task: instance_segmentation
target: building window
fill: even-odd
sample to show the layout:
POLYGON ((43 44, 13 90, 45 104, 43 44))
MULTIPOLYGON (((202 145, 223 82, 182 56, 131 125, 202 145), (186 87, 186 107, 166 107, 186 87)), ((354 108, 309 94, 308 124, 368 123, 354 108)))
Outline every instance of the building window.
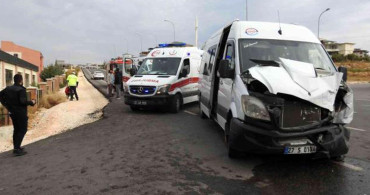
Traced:
POLYGON ((32 85, 36 85, 36 79, 35 75, 32 75, 32 85))
POLYGON ((13 79, 13 71, 11 70, 6 69, 6 86, 8 86, 12 85, 13 79))
POLYGON ((18 54, 14 54, 14 56, 18 58, 18 54))
POLYGON ((29 87, 30 86, 30 82, 28 81, 30 81, 29 74, 25 74, 25 87, 29 87))

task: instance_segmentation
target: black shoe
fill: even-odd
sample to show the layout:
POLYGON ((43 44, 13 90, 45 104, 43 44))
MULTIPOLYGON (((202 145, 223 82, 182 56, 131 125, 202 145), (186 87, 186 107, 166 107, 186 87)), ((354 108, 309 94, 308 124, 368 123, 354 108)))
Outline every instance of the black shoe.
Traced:
POLYGON ((26 154, 27 154, 27 152, 21 149, 14 149, 13 152, 14 156, 22 156, 26 154))

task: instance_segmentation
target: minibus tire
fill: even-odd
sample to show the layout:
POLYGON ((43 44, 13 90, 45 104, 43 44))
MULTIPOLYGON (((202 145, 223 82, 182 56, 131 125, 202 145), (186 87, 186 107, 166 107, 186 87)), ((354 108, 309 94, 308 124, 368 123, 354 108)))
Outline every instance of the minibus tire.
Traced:
POLYGON ((173 98, 171 102, 170 108, 170 112, 174 113, 178 113, 180 111, 182 104, 181 96, 178 94, 176 94, 173 98))
POLYGON ((234 149, 230 146, 230 138, 228 134, 230 131, 230 121, 228 121, 225 125, 225 140, 227 148, 228 156, 230 159, 234 159, 239 157, 240 155, 239 151, 238 151, 234 149))

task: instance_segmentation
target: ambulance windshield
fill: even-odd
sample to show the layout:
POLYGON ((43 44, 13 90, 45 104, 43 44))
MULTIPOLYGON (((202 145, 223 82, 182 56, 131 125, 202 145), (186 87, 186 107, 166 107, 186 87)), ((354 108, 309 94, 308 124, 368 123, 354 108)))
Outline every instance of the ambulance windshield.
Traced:
POLYGON ((245 71, 252 67, 257 65, 256 61, 275 62, 279 63, 281 62, 280 58, 283 58, 291 60, 313 64, 314 67, 318 73, 325 74, 332 74, 335 70, 334 66, 329 57, 321 45, 322 44, 314 43, 293 41, 281 40, 253 39, 241 39, 239 42, 240 50, 240 54, 241 72, 245 71))
POLYGON ((137 75, 176 75, 180 64, 181 58, 145 58, 137 73, 137 75))

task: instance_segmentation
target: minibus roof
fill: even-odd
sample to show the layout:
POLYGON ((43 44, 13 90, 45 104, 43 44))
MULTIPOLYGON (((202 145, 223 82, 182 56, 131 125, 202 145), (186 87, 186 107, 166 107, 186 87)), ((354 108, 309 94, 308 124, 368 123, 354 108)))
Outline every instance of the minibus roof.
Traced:
POLYGON ((320 43, 317 37, 307 28, 303 26, 292 24, 277 23, 265 22, 241 21, 235 21, 232 26, 230 36, 237 39, 241 38, 250 39, 267 39, 284 40, 305 42, 320 43), (278 31, 281 30, 281 33, 278 31))

